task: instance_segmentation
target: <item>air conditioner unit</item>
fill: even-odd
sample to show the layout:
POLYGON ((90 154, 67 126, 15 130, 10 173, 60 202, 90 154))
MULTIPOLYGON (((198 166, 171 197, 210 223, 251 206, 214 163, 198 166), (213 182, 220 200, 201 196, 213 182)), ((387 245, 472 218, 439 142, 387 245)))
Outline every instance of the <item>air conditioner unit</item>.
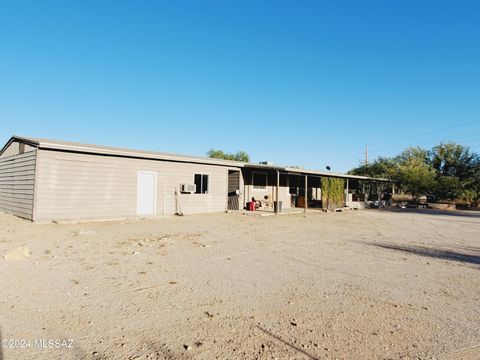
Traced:
POLYGON ((194 193, 196 190, 196 185, 192 184, 180 184, 180 192, 183 193, 194 193))

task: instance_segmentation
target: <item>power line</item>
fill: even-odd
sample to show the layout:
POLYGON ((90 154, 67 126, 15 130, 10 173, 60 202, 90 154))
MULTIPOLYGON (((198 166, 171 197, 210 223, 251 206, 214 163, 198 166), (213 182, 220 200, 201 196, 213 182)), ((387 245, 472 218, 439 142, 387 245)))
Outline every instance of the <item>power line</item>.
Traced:
POLYGON ((369 145, 377 145, 386 143, 390 143, 404 140, 408 140, 415 137, 418 137, 427 135, 440 132, 457 128, 470 125, 473 124, 477 124, 480 122, 477 120, 452 126, 440 129, 438 129, 421 133, 414 134, 407 137, 405 137, 383 141, 371 144, 369 145))
MULTIPOLYGON (((406 144, 403 146, 419 146, 426 147, 430 146, 434 143, 453 141, 475 141, 479 134, 480 136, 480 130, 475 130, 468 133, 455 134, 453 135, 438 137, 439 136, 432 137, 428 137, 420 140, 416 142, 411 140, 410 144, 406 144)), ((391 146, 371 147, 371 149, 375 153, 386 151, 393 149, 397 149, 403 145, 400 144, 396 145, 391 143, 391 146)))

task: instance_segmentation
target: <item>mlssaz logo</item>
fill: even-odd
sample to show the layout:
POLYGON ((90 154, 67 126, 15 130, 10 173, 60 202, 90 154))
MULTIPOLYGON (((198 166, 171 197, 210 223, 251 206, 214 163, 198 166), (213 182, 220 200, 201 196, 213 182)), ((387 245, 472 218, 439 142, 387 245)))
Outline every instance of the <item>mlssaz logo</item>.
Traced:
POLYGON ((58 349, 63 348, 73 348, 73 340, 69 339, 35 339, 34 342, 34 346, 38 348, 47 348, 49 349, 54 348, 58 349))

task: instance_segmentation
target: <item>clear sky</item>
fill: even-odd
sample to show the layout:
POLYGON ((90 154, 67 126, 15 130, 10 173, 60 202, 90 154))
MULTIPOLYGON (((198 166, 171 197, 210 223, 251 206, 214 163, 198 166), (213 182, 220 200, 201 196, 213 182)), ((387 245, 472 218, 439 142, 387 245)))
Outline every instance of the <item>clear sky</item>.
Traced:
POLYGON ((365 145, 369 145, 371 157, 395 154, 408 145, 430 146, 442 140, 456 140, 480 152, 480 1, 327 1, 206 1, 42 1, 0 0, 0 140, 3 144, 13 134, 197 155, 203 155, 211 146, 227 151, 246 150, 254 161, 270 160, 277 164, 323 169, 328 164, 335 171, 345 171, 357 165, 363 157, 365 145))

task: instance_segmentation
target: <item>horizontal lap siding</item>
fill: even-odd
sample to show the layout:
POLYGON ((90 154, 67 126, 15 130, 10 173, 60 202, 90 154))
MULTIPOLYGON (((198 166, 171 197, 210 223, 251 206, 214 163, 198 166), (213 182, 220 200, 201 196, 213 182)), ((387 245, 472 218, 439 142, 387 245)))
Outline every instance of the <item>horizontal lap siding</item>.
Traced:
POLYGON ((21 154, 13 155, 6 157, 0 158, 0 210, 9 213, 16 215, 20 217, 32 220, 33 216, 34 191, 35 179, 36 151, 34 150, 21 154))
POLYGON ((102 219, 132 217, 136 217, 137 185, 137 171, 152 171, 157 173, 157 215, 166 214, 174 214, 176 210, 175 190, 182 183, 193 183, 194 173, 203 173, 210 174, 209 194, 179 195, 183 213, 192 213, 225 211, 226 203, 227 170, 221 166, 201 165, 160 161, 72 153, 56 151, 40 150, 38 161, 36 211, 35 220, 51 220, 102 219))
MULTIPOLYGON (((20 154, 20 142, 16 141, 13 141, 3 152, 0 156, 0 160, 1 159, 5 158, 20 154)), ((23 152, 25 153, 29 152, 37 150, 36 149, 36 147, 27 144, 23 144, 24 147, 23 152)))
POLYGON ((137 170, 161 171, 161 167, 146 160, 135 160, 112 157, 42 150, 42 148, 39 152, 38 162, 36 212, 35 220, 67 220, 100 219, 131 217, 135 216, 136 210, 136 192, 137 170))
POLYGON ((175 213, 175 189, 178 189, 180 184, 184 183, 189 184, 194 184, 194 174, 204 174, 208 175, 208 194, 179 194, 178 198, 181 206, 181 210, 186 214, 214 212, 225 211, 227 206, 227 182, 228 170, 221 166, 184 163, 166 162, 165 167, 165 214, 171 214, 175 213))

